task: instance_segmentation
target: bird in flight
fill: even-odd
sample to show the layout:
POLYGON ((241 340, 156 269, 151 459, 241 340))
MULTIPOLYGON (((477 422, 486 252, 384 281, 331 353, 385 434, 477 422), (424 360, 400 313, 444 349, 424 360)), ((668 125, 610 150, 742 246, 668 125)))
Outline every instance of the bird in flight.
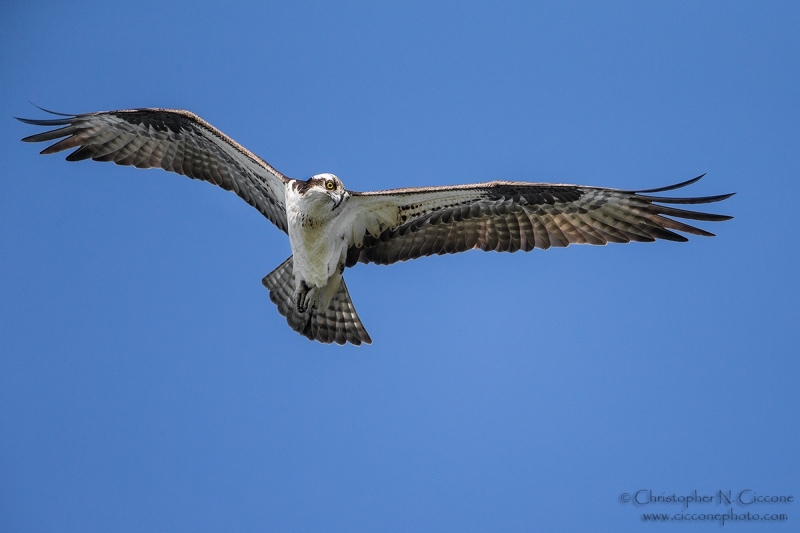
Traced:
POLYGON ((698 181, 702 176, 674 185, 648 190, 623 190, 579 185, 502 181, 446 186, 404 188, 370 192, 349 191, 334 174, 322 173, 305 180, 291 179, 196 115, 184 110, 146 108, 71 115, 51 112, 57 119, 17 119, 36 126, 58 127, 21 139, 26 142, 58 141, 41 151, 44 155, 74 149, 66 158, 69 162, 90 159, 143 168, 156 167, 206 181, 236 193, 289 236, 292 255, 262 280, 278 310, 293 329, 309 339, 327 343, 372 343, 356 312, 343 278, 344 269, 359 263, 389 264, 431 255, 456 253, 473 249, 506 252, 582 244, 604 245, 608 243, 651 242, 657 239, 687 241, 679 232, 709 237, 713 234, 674 219, 724 221, 732 217, 677 208, 668 205, 713 203, 733 195, 676 198, 651 195, 684 187, 698 181))

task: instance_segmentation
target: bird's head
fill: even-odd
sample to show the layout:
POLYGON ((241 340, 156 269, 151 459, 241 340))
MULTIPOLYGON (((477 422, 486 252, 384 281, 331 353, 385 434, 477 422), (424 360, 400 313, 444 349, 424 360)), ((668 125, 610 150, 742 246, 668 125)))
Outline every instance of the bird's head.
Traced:
POLYGON ((329 173, 323 173, 311 177, 298 188, 298 191, 304 199, 319 209, 326 208, 334 212, 342 203, 348 195, 344 186, 337 176, 329 173))

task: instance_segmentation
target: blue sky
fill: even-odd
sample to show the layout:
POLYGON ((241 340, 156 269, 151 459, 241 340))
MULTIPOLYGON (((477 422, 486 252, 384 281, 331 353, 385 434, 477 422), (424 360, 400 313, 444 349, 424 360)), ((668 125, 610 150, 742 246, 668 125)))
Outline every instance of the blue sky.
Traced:
MULTIPOLYGON (((680 512, 680 506, 622 504, 620 495, 647 488, 657 494, 751 490, 800 498, 798 442, 798 235, 796 229, 800 135, 800 8, 793 2, 552 3, 342 3, 6 2, 0 8, 0 154, 5 168, 0 183, 0 531, 642 531, 642 512, 680 512), (152 106, 191 109, 293 178, 333 171, 353 191, 504 179, 591 184, 629 189, 656 187, 709 173, 686 194, 739 193, 714 209, 735 219, 702 226, 718 235, 687 242, 578 247, 509 255, 472 252, 385 267, 360 265, 345 273, 351 296, 375 344, 361 348, 317 345, 293 333, 275 310, 259 280, 290 254, 287 238, 233 194, 172 174, 36 155, 40 148, 18 142, 36 130, 10 118, 43 116, 29 101, 65 113, 152 106)), ((785 531, 800 519, 798 503, 732 507, 738 512, 788 514, 789 522, 724 526, 752 531, 785 531)), ((657 527, 690 532, 717 525, 675 522, 657 527)), ((719 513, 728 507, 708 504, 690 510, 719 513)))

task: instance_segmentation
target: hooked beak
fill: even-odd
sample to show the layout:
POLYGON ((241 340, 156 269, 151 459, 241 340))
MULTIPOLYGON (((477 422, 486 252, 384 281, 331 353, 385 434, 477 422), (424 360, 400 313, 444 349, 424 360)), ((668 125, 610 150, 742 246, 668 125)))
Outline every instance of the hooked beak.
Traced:
POLYGON ((332 211, 336 210, 340 204, 341 204, 344 199, 345 195, 343 193, 339 195, 338 194, 338 198, 334 200, 333 206, 332 207, 332 211))

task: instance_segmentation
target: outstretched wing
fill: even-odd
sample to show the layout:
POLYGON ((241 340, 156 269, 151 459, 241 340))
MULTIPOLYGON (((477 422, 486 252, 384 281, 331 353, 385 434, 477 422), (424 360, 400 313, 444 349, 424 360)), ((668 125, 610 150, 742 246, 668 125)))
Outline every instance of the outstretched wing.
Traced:
POLYGON ((630 191, 573 185, 497 181, 459 186, 399 189, 365 193, 353 193, 348 203, 352 221, 351 245, 348 251, 347 267, 357 262, 387 264, 435 254, 456 253, 472 249, 512 252, 519 250, 528 251, 534 248, 564 247, 574 243, 604 245, 609 242, 652 241, 659 239, 686 241, 685 237, 673 231, 705 236, 714 234, 667 217, 706 221, 724 221, 733 217, 680 209, 658 204, 704 204, 724 200, 733 194, 690 198, 671 198, 645 195, 681 188, 700 180, 701 176, 682 183, 652 190, 630 191))
POLYGON ((283 231, 288 230, 284 205, 284 184, 288 179, 263 160, 194 114, 187 111, 152 108, 113 111, 71 115, 49 112, 62 118, 46 120, 17 119, 25 123, 40 126, 63 126, 24 138, 24 142, 40 142, 65 138, 43 150, 41 154, 50 154, 73 148, 78 148, 66 157, 69 162, 92 158, 96 161, 112 161, 120 165, 130 165, 140 168, 158 167, 197 179, 205 180, 233 192, 257 209, 283 231))

